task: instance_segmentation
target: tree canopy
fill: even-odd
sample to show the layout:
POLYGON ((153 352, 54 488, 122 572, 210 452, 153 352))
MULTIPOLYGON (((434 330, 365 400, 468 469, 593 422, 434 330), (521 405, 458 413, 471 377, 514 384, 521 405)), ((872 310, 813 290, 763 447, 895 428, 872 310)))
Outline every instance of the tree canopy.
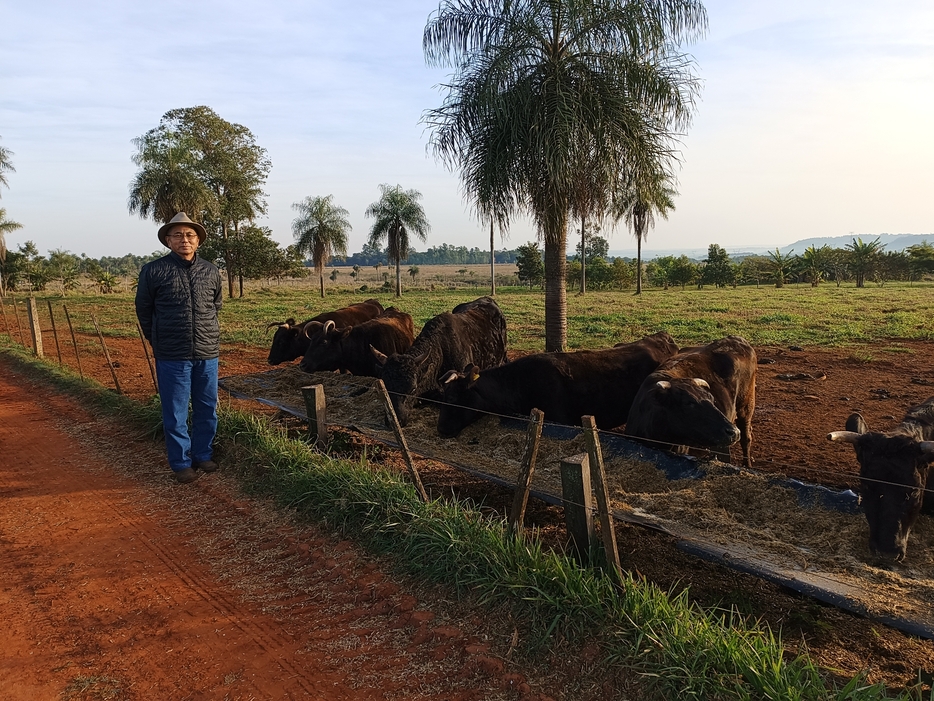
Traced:
POLYGON ((344 208, 334 204, 332 195, 322 196, 308 196, 302 202, 293 203, 292 208, 300 214, 292 223, 292 229, 298 251, 309 256, 316 271, 319 276, 321 297, 324 298, 324 268, 332 256, 347 256, 348 233, 352 228, 349 222, 349 212, 344 208))
MULTIPOLYGON (((138 152, 131 159, 140 168, 130 184, 128 211, 164 224, 180 211, 187 212, 192 219, 203 224, 210 235, 219 237, 227 268, 231 267, 229 235, 266 212, 267 204, 263 190, 271 165, 265 149, 257 145, 253 134, 244 126, 226 121, 207 106, 169 110, 164 114, 158 126, 133 140, 138 152)), ((233 279, 228 276, 229 294, 233 297, 233 279)))
POLYGON ((401 264, 408 254, 410 245, 409 232, 415 234, 420 240, 425 241, 430 228, 426 215, 419 201, 423 196, 415 189, 403 190, 400 185, 392 186, 383 183, 379 186, 381 193, 379 200, 370 204, 365 212, 366 216, 375 220, 370 232, 369 239, 370 246, 378 246, 384 239, 387 240, 389 261, 395 266, 396 276, 396 297, 401 296, 401 264))

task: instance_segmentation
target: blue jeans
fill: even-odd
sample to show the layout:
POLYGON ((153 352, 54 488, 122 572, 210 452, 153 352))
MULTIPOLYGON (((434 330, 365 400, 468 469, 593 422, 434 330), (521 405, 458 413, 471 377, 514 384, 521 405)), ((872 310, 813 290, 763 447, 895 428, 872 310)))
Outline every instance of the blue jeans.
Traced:
POLYGON ((218 358, 207 360, 156 360, 156 365, 168 462, 173 472, 191 467, 193 462, 203 462, 211 459, 213 454, 213 442, 217 428, 218 374, 218 358), (189 403, 191 407, 191 433, 188 428, 189 403))

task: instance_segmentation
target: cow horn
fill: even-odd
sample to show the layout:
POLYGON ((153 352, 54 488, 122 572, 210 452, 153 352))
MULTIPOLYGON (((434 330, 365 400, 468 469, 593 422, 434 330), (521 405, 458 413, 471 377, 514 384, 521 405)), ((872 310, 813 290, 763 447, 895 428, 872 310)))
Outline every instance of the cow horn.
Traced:
POLYGON ((279 322, 273 322, 269 324, 268 324, 265 330, 267 331, 272 328, 275 327, 280 327, 284 326, 285 328, 289 328, 288 327, 287 323, 283 324, 279 322))
POLYGON ((672 384, 668 381, 661 380, 656 383, 656 385, 659 389, 666 390, 670 389, 672 384))
POLYGON ((709 385, 704 379, 700 378, 693 378, 692 382, 696 386, 705 388, 710 389, 709 385))
MULTIPOLYGON (((827 440, 854 444, 858 442, 861 434, 851 431, 834 431, 827 435, 827 440)), ((932 449, 934 449, 934 442, 931 441, 932 449)))
POLYGON ((318 321, 308 321, 302 328, 302 332, 305 337, 311 339, 311 334, 310 329, 319 330, 323 325, 318 321))
POLYGON ((427 351, 418 356, 413 358, 413 362, 418 365, 423 364, 429 358, 429 354, 427 351))
POLYGON ((440 380, 440 384, 447 384, 461 377, 460 373, 455 370, 449 370, 440 380))
POLYGON ((388 359, 386 355, 377 349, 371 344, 369 346, 370 350, 380 365, 385 365, 388 359))
POLYGON ((332 320, 327 320, 324 325, 323 330, 324 333, 327 334, 332 330, 336 328, 336 323, 332 320))

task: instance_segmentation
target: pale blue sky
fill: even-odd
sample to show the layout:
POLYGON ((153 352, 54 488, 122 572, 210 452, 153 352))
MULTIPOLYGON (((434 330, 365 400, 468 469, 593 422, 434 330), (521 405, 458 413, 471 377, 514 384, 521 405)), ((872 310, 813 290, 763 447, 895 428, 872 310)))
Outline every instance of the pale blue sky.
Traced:
MULTIPOLYGON (((14 152, 10 188, 0 192, 0 206, 25 227, 7 237, 10 248, 32 239, 43 253, 58 247, 95 257, 160 250, 153 223, 127 214, 127 186, 134 173, 132 139, 155 126, 168 109, 207 104, 228 120, 247 126, 274 163, 267 185, 269 213, 263 221, 281 244, 291 243, 292 203, 308 195, 332 194, 352 215, 351 252, 361 249, 371 223, 362 215, 383 182, 420 190, 432 229, 427 243, 486 247, 489 236, 464 207, 456 178, 426 154, 427 135, 418 121, 424 110, 439 105, 442 71, 426 69, 421 50, 421 32, 437 3, 418 0, 332 2, 267 0, 117 2, 113 0, 0 0, 4 39, 0 44, 0 145, 14 152)), ((704 84, 695 122, 685 140, 676 211, 648 235, 647 249, 775 247, 806 237, 934 232, 934 3, 902 0, 759 3, 710 0, 708 37, 690 47, 704 84)), ((527 222, 517 222, 504 246, 515 247, 535 236, 527 222)), ((610 237, 611 250, 632 248, 632 237, 622 228, 610 237)))

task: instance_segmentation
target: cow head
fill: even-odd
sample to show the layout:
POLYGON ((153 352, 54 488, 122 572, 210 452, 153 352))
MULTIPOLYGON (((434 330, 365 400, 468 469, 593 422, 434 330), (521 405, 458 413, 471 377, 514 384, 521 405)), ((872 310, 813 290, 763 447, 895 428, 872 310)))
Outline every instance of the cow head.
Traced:
POLYGON ((740 437, 740 430, 717 406, 709 385, 703 378, 690 378, 654 379, 650 376, 634 402, 627 425, 627 433, 640 437, 674 445, 709 448, 722 448, 738 441, 740 437))
POLYGON ((370 351, 376 360, 376 373, 383 381, 388 392, 400 425, 404 426, 408 424, 410 412, 414 408, 419 390, 420 381, 428 369, 428 352, 415 356, 405 353, 396 353, 388 356, 371 345, 370 351))
POLYGON ((925 489, 932 472, 928 466, 934 459, 934 441, 921 441, 909 432, 896 430, 888 433, 870 432, 861 414, 851 414, 846 423, 846 430, 830 432, 828 440, 851 443, 854 447, 860 467, 860 499, 869 527, 869 547, 872 554, 887 560, 902 561, 906 554, 909 534, 920 513, 925 489))
POLYGON ((352 331, 352 326, 336 328, 334 322, 329 320, 324 324, 322 329, 311 337, 309 345, 300 364, 301 371, 312 372, 332 370, 337 370, 341 368, 342 352, 342 342, 352 331))
POLYGON ((295 318, 289 318, 284 323, 275 322, 268 325, 267 330, 276 327, 267 361, 271 366, 294 360, 302 353, 294 347, 302 327, 296 325, 295 318))
POLYGON ((451 370, 440 379, 443 391, 443 402, 440 407, 438 426, 438 434, 446 438, 456 437, 465 427, 481 418, 487 409, 486 402, 475 385, 480 378, 479 367, 470 363, 462 373, 451 370))

